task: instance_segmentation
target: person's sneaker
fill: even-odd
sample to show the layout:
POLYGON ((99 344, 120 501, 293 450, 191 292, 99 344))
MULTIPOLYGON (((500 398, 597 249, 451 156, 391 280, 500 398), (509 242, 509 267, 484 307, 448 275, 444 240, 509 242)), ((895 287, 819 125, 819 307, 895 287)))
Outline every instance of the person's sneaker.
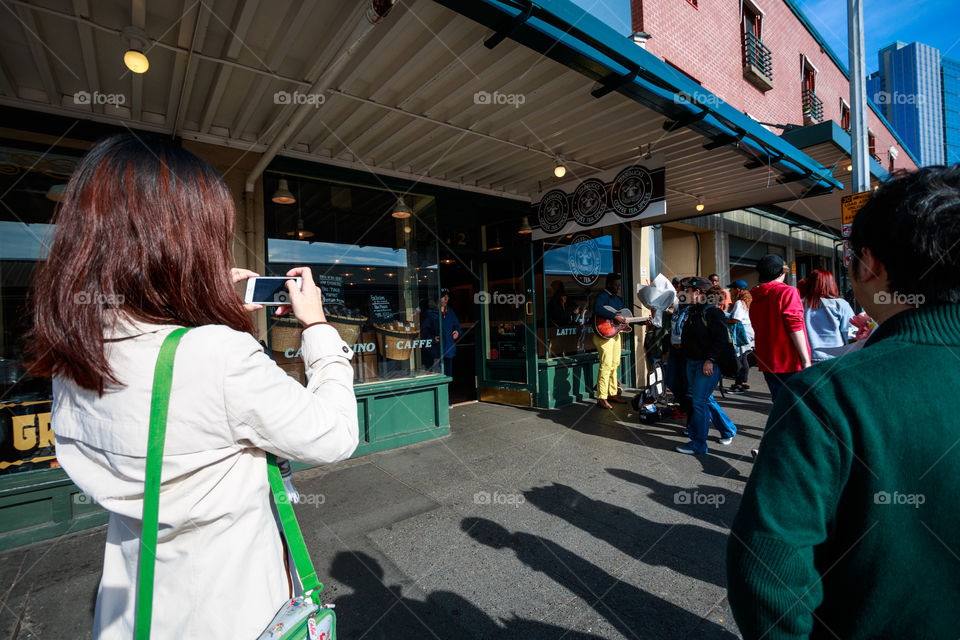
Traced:
POLYGON ((751 450, 751 454, 754 460, 757 458, 759 451, 757 448, 755 448, 751 450))
POLYGON ((734 440, 734 436, 729 436, 731 437, 720 438, 719 440, 719 444, 726 446, 731 444, 734 440))
POLYGON ((735 395, 739 395, 745 393, 745 389, 741 386, 743 385, 735 384, 737 385, 733 385, 730 389, 730 393, 735 395))
POLYGON ((676 447, 676 450, 681 453, 695 455, 699 453, 695 450, 689 445, 680 445, 676 447))

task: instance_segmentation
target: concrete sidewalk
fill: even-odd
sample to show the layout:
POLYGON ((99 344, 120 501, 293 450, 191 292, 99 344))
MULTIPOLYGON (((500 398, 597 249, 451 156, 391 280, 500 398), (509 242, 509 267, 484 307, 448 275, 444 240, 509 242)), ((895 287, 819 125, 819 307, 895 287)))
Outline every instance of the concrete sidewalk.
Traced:
MULTIPOLYGON (((568 638, 737 638, 737 631, 726 600, 724 562, 727 532, 751 466, 750 448, 756 447, 771 403, 760 375, 753 371, 753 392, 719 401, 741 431, 730 447, 719 446, 714 429, 709 456, 685 456, 672 449, 685 441, 680 423, 640 424, 630 405, 617 405, 612 413, 583 403, 552 411, 482 404, 452 408, 450 437, 296 474, 295 483, 307 501, 296 509, 328 600, 337 604, 338 636, 344 640, 392 638, 568 638)), ((9 638, 89 638, 105 533, 100 529, 67 536, 0 555, 0 630, 9 638)))

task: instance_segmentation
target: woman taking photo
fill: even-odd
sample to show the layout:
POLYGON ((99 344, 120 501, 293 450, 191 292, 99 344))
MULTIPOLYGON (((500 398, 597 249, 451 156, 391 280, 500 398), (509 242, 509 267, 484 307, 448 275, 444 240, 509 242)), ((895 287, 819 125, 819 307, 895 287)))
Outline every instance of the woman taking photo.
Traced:
POLYGON ((730 445, 738 429, 714 400, 713 391, 718 385, 721 375, 718 364, 721 351, 729 341, 725 314, 715 303, 722 303, 722 294, 719 300, 708 300, 706 294, 712 287, 711 281, 698 277, 692 277, 683 282, 687 300, 691 303, 684 322, 681 338, 689 386, 688 394, 692 402, 692 411, 687 429, 690 443, 676 447, 679 452, 689 454, 700 454, 708 452, 707 437, 711 420, 720 433, 720 444, 730 445))
POLYGON ((840 296, 833 274, 828 271, 817 269, 806 280, 806 285, 802 301, 804 309, 804 316, 812 357, 813 364, 836 356, 828 350, 846 344, 855 331, 850 322, 855 314, 849 303, 840 296))
POLYGON ((292 312, 304 327, 301 346, 308 382, 306 389, 276 366, 253 336, 253 320, 234 290, 234 283, 256 274, 231 269, 235 216, 232 194, 214 169, 185 150, 122 135, 97 143, 77 166, 55 216, 56 229, 47 260, 38 271, 31 298, 33 324, 28 343, 32 374, 53 377, 52 423, 59 462, 77 486, 109 512, 106 546, 94 620, 93 638, 130 640, 134 635, 147 443, 154 371, 161 343, 173 329, 190 326, 175 355, 163 461, 153 600, 153 638, 256 638, 293 590, 278 526, 272 514, 265 453, 316 465, 348 458, 358 444, 357 410, 352 385, 351 351, 325 319, 320 296, 308 267, 292 269, 287 275, 303 277, 302 291, 288 281, 292 312))

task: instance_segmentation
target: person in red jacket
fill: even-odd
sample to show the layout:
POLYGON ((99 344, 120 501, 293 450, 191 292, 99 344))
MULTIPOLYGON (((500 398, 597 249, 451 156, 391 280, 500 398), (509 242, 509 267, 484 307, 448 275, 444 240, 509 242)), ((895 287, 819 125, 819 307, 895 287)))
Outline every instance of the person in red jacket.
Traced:
POLYGON ((751 290, 753 301, 749 309, 749 315, 755 334, 755 352, 759 370, 763 373, 772 397, 775 402, 787 379, 811 364, 810 348, 806 333, 803 306, 797 289, 784 283, 786 272, 784 260, 780 256, 771 254, 763 257, 757 264, 760 284, 751 290))

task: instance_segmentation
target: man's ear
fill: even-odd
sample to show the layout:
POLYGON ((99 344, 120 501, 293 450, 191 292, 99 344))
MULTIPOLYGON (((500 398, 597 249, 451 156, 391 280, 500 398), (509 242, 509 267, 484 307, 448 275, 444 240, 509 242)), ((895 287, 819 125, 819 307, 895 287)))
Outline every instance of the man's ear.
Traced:
POLYGON ((860 256, 856 263, 858 281, 865 282, 876 281, 883 285, 888 281, 886 269, 884 265, 872 252, 869 248, 864 247, 860 256))

